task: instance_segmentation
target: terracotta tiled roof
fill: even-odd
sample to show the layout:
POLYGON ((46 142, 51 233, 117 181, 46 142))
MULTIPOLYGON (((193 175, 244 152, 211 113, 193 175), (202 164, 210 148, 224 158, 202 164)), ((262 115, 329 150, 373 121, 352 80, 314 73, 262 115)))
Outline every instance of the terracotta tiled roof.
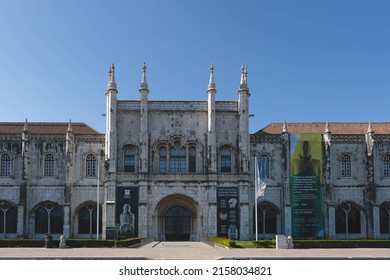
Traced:
MULTIPOLYGON (((331 133, 333 134, 348 135, 353 134, 357 135, 360 134, 364 134, 368 131, 369 122, 363 123, 358 122, 354 123, 344 122, 337 123, 329 122, 329 128, 331 133)), ((286 123, 287 131, 290 133, 324 133, 326 126, 326 122, 317 122, 315 123, 286 123)), ((283 123, 271 123, 254 134, 281 134, 283 129, 283 123)), ((390 122, 376 122, 371 123, 373 130, 375 134, 390 134, 390 122)))
MULTIPOLYGON (((63 134, 65 135, 68 129, 68 123, 41 122, 27 122, 28 130, 31 134, 63 134)), ((24 122, 0 122, 0 134, 22 134, 25 124, 24 122)), ((100 133, 94 129, 87 125, 83 123, 71 123, 73 133, 80 135, 100 135, 100 133)))

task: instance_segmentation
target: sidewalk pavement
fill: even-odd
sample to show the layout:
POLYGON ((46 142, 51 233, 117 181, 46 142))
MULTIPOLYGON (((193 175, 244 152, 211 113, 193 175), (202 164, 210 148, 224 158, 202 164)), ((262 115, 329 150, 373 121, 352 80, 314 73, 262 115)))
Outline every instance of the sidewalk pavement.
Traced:
POLYGON ((152 260, 191 260, 244 259, 265 259, 276 260, 280 259, 284 260, 288 259, 301 260, 333 259, 338 260, 360 259, 365 260, 390 260, 390 249, 386 248, 367 248, 345 249, 257 249, 242 249, 238 248, 230 249, 216 245, 212 245, 201 242, 151 242, 141 247, 135 248, 66 248, 62 249, 58 248, 0 248, 0 260, 11 260, 15 259, 34 260, 47 260, 52 259, 75 260, 81 259, 94 260, 119 260, 123 259, 152 260))

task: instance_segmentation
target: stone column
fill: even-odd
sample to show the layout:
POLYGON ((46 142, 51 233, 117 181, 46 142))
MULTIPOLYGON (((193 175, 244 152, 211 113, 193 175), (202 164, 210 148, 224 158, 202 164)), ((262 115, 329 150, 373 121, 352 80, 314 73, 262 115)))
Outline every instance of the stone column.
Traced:
POLYGON ((249 202, 249 190, 250 190, 249 186, 245 185, 240 185, 239 187, 240 209, 240 239, 243 240, 249 240, 251 235, 250 232, 249 220, 252 212, 250 211, 249 202))
POLYGON ((63 231, 63 235, 68 238, 70 237, 70 206, 71 205, 67 204, 63 206, 64 218, 63 231))
POLYGON ((249 204, 247 203, 243 204, 241 204, 240 213, 240 239, 243 240, 248 240, 250 239, 249 232, 249 212, 250 214, 249 208, 249 204))
POLYGON ((209 223, 208 235, 211 236, 217 236, 217 208, 216 204, 209 204, 209 218, 208 225, 209 223))
POLYGON ((24 205, 18 205, 17 220, 17 237, 20 238, 25 237, 24 228, 24 213, 25 209, 24 205))
POLYGON ((373 238, 375 239, 379 239, 380 237, 380 218, 379 220, 380 213, 379 206, 377 205, 373 205, 373 238))
POLYGON ((138 218, 138 236, 148 238, 152 235, 148 234, 148 225, 147 212, 147 208, 146 204, 139 204, 138 211, 139 211, 138 218))
POLYGON ((328 226, 329 224, 328 231, 329 231, 328 233, 329 239, 335 239, 335 207, 333 205, 329 205, 328 212, 328 226))

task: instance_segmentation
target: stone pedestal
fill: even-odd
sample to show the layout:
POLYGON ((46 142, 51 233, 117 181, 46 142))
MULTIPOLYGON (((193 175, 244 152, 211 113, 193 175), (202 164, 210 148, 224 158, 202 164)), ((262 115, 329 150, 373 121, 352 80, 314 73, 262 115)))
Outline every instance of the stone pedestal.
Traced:
POLYGON ((287 249, 287 239, 285 235, 276 235, 276 249, 287 249))

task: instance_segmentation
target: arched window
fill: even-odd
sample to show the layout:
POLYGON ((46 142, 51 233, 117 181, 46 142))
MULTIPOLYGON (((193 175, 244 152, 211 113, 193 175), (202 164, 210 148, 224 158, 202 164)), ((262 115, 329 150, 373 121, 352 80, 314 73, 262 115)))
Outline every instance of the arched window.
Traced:
POLYGON ((335 222, 336 230, 336 234, 346 234, 361 233, 361 228, 360 213, 358 209, 349 203, 345 203, 342 205, 337 207, 336 210, 336 217, 335 222))
POLYGON ((342 155, 341 158, 341 177, 351 177, 351 159, 349 155, 342 155))
POLYGON ((35 233, 48 233, 48 212, 43 206, 36 211, 35 218, 35 233))
POLYGON ((220 166, 221 168, 221 172, 231 172, 231 153, 230 149, 226 148, 222 148, 220 151, 220 156, 221 162, 220 166))
POLYGON ((11 176, 12 160, 11 156, 8 154, 3 154, 1 157, 1 176, 11 176))
POLYGON ((383 159, 384 168, 383 173, 384 177, 390 177, 390 154, 385 154, 384 158, 383 159))
POLYGON ((97 165, 96 156, 93 154, 88 154, 86 157, 86 176, 88 177, 92 177, 96 176, 96 169, 97 165))
POLYGON ((258 160, 258 169, 259 175, 261 180, 265 181, 268 177, 269 179, 269 157, 266 155, 261 155, 258 160))
POLYGON ((63 211, 59 206, 55 206, 51 203, 45 203, 44 205, 40 206, 37 210, 35 214, 35 233, 39 234, 46 233, 52 233, 61 234, 63 231, 63 211))
POLYGON ((380 233, 383 234, 390 234, 390 202, 384 202, 380 207, 380 233))
MULTIPOLYGON (((91 237, 93 236, 92 235, 97 233, 97 211, 96 204, 90 203, 88 203, 88 204, 81 208, 79 212, 79 234, 87 234, 91 237)), ((101 229, 102 223, 102 216, 100 213, 99 218, 99 230, 100 234, 102 231, 102 227, 101 229)), ((101 206, 98 212, 102 213, 101 210, 101 206)))
POLYGON ((134 148, 126 148, 124 152, 124 171, 127 172, 135 172, 135 152, 134 148))
POLYGON ((173 147, 170 148, 169 159, 169 171, 172 173, 182 173, 186 172, 186 152, 185 148, 180 145, 182 144, 178 141, 176 142, 175 142, 173 147))
POLYGON ((189 172, 196 172, 196 148, 194 147, 190 147, 188 151, 189 157, 189 172))
POLYGON ((51 154, 49 154, 45 156, 44 167, 44 176, 54 176, 54 156, 51 154))
POLYGON ((17 207, 5 201, 0 201, 0 236, 7 237, 7 233, 16 234, 17 230, 17 207))
POLYGON ((159 167, 160 173, 167 173, 167 152, 166 148, 160 148, 159 153, 160 158, 159 159, 159 167))
MULTIPOLYGON (((274 207, 266 203, 262 203, 262 204, 259 203, 257 207, 257 234, 263 238, 265 238, 265 235, 270 234, 273 236, 277 233, 277 213, 274 207)), ((254 215, 253 232, 255 235, 256 233, 255 216, 254 215)))

